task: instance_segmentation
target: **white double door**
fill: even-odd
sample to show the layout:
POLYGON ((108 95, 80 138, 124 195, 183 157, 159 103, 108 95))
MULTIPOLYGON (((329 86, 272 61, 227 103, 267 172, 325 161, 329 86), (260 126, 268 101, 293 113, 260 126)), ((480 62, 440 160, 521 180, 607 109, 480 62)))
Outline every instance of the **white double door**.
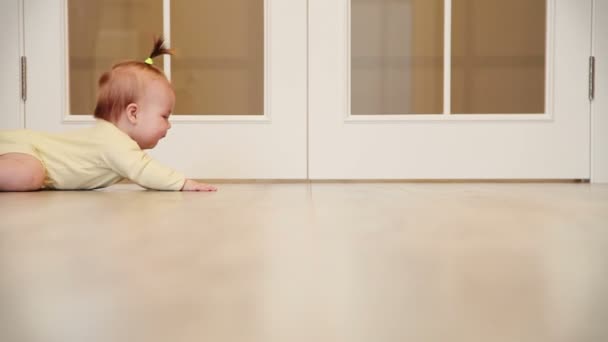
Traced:
MULTIPOLYGON (((174 117, 171 133, 152 153, 155 157, 195 178, 241 179, 587 179, 590 175, 590 103, 588 97, 588 61, 590 49, 592 0, 549 0, 548 37, 553 37, 548 45, 546 112, 532 117, 515 115, 415 117, 375 115, 366 116, 350 115, 349 72, 349 0, 266 0, 265 63, 265 114, 259 117, 174 117)), ((69 115, 67 108, 67 40, 65 0, 24 0, 24 49, 28 59, 28 97, 25 107, 25 127, 32 129, 59 131, 91 124, 91 120, 69 115)))

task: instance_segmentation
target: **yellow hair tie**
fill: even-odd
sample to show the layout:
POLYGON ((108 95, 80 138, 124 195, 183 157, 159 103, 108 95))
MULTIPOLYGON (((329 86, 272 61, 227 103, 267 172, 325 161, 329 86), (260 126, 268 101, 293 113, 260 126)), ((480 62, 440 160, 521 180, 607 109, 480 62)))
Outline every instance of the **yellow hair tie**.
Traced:
POLYGON ((144 61, 146 64, 153 65, 153 61, 152 58, 148 58, 144 61))

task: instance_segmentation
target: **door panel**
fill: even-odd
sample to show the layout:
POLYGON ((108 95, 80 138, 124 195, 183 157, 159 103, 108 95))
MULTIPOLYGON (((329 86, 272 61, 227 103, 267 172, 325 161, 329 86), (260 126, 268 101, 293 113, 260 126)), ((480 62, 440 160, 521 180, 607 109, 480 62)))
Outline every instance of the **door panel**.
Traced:
POLYGON ((172 59, 172 78, 177 96, 181 100, 175 112, 182 114, 207 115, 264 115, 264 0, 201 1, 195 0, 185 1, 171 1, 171 15, 181 19, 170 22, 174 45, 179 48, 177 57, 172 59))
MULTIPOLYGON (((443 52, 428 46, 426 52, 416 55, 418 45, 406 29, 400 41, 411 42, 409 58, 429 67, 436 66, 438 58, 443 58, 444 86, 443 113, 385 113, 378 111, 364 114, 351 107, 360 95, 348 87, 356 76, 349 63, 356 47, 354 34, 370 33, 354 26, 352 15, 355 6, 381 3, 417 5, 425 1, 396 2, 392 1, 344 0, 330 1, 310 0, 310 58, 309 111, 310 147, 309 174, 312 179, 579 179, 589 178, 589 111, 587 67, 591 40, 580 37, 590 37, 591 0, 547 0, 546 46, 540 46, 546 51, 545 66, 544 112, 537 113, 538 103, 526 107, 533 113, 517 112, 480 112, 475 108, 489 108, 482 106, 473 107, 471 114, 453 113, 451 98, 458 95, 458 88, 449 87, 453 60, 445 58, 461 47, 444 40, 443 52)), ((444 37, 453 37, 452 23, 458 24, 454 5, 467 2, 444 0, 444 6, 436 6, 434 10, 446 14, 443 27, 437 26, 432 30, 444 30, 444 37)), ((524 77, 538 77, 538 72, 518 73, 507 71, 491 78, 512 77, 520 86, 530 84, 524 77)), ((488 64, 526 62, 526 58, 516 57, 505 62, 499 58, 481 60, 488 64)), ((389 14, 382 21, 390 33, 390 16, 399 11, 389 7, 389 14)), ((467 86, 470 91, 476 74, 470 72, 457 80, 473 77, 467 86)), ((409 20, 414 9, 403 10, 402 20, 409 20)), ((386 63, 399 65, 399 59, 393 56, 386 63)), ((526 94, 515 88, 515 99, 526 94)), ((529 58, 533 65, 538 64, 538 57, 529 58)), ((373 22, 374 11, 367 11, 370 16, 368 21, 373 22)), ((510 44, 505 43, 495 46, 499 49, 510 44)), ((417 80, 415 71, 409 80, 417 80)), ((518 7, 527 3, 517 0, 518 7)), ((508 3, 496 0, 495 4, 508 3)), ((423 81, 418 86, 429 85, 423 81)), ((512 45, 521 46, 516 40, 512 45)), ((386 76, 393 77, 394 71, 386 76)))

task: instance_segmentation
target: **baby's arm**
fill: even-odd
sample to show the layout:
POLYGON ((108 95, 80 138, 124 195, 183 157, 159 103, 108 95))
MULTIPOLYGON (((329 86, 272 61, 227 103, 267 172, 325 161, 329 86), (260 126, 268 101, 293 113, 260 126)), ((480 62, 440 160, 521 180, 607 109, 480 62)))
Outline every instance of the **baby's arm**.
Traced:
POLYGON ((104 152, 104 158, 109 168, 123 177, 127 178, 145 188, 157 190, 164 190, 177 191, 190 189, 188 185, 191 181, 187 181, 184 175, 174 170, 159 163, 143 151, 135 148, 128 149, 113 147, 104 152))

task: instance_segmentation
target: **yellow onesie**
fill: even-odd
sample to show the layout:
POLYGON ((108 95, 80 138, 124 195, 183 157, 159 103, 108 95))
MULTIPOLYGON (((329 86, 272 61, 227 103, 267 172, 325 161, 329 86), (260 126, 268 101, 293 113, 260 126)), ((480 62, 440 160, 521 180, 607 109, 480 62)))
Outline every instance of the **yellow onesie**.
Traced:
POLYGON ((80 189, 92 189, 106 187, 126 178, 146 188, 160 190, 181 190, 185 181, 185 176, 157 162, 140 149, 137 143, 111 123, 99 119, 93 127, 58 134, 38 132, 28 130, 0 131, 0 155, 15 152, 31 155, 40 160, 46 169, 45 189, 54 189, 73 190, 80 189))

